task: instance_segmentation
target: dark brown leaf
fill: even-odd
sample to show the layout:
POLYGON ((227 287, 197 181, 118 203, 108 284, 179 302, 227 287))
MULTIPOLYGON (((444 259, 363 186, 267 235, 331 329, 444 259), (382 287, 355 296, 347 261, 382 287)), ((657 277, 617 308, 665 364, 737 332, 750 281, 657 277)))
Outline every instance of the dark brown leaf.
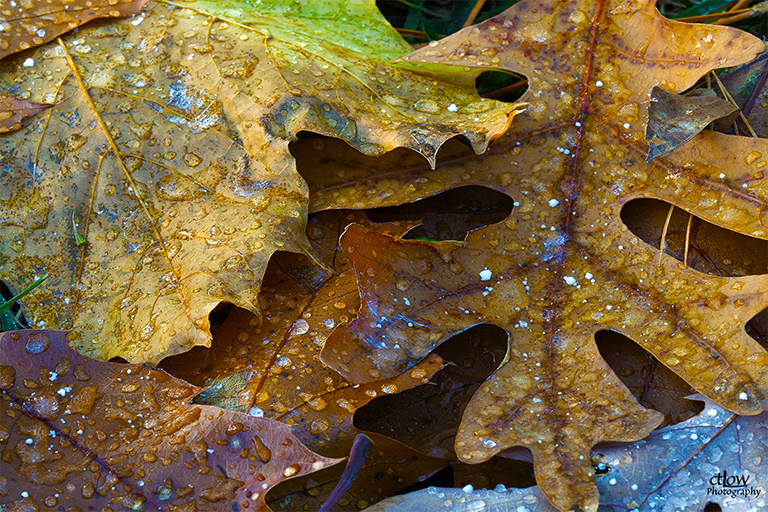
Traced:
POLYGON ((654 86, 651 91, 651 96, 648 112, 648 120, 645 137, 649 142, 649 150, 646 159, 646 163, 681 146, 690 140, 710 123, 715 120, 728 116, 739 109, 731 103, 717 97, 713 91, 708 90, 712 93, 693 96, 679 95, 669 92, 658 86, 654 86))

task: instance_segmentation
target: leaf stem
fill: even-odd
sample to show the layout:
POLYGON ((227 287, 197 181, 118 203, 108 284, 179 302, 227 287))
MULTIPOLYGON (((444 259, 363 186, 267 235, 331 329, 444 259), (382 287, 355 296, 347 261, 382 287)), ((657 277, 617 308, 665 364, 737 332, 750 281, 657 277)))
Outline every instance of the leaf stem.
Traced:
POLYGON ((318 512, 329 512, 337 503, 355 480, 363 466, 368 453, 372 445, 371 439, 363 434, 358 434, 355 438, 351 449, 349 459, 339 482, 331 494, 324 503, 318 512))

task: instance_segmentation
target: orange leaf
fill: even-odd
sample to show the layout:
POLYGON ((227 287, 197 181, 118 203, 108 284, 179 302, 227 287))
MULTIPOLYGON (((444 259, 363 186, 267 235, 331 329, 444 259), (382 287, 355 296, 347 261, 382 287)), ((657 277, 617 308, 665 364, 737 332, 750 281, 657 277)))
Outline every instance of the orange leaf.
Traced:
MULTIPOLYGON (((642 408, 599 355, 593 333, 607 328, 629 336, 704 395, 739 414, 756 414, 768 406, 768 353, 743 331, 745 322, 768 305, 768 276, 721 277, 702 274, 646 244, 624 226, 619 215, 625 203, 641 197, 662 199, 708 222, 766 240, 768 182, 763 173, 768 147, 765 141, 702 132, 683 146, 646 164, 648 144, 643 138, 649 93, 655 84, 673 91, 684 90, 713 68, 745 62, 765 49, 762 41, 733 29, 672 22, 661 17, 651 2, 603 1, 542 4, 522 1, 503 14, 415 52, 406 60, 512 71, 528 76, 529 90, 521 100, 531 104, 487 155, 450 160, 429 184, 439 191, 469 183, 495 188, 515 198, 517 206, 505 221, 470 233, 464 243, 408 242, 350 225, 341 241, 357 275, 362 304, 356 320, 333 333, 326 344, 323 359, 355 383, 389 376, 408 369, 449 336, 482 322, 503 326, 510 338, 508 360, 481 386, 466 409, 455 445, 460 461, 480 463, 507 447, 522 445, 533 451, 538 484, 557 508, 595 510, 599 500, 588 452, 596 442, 642 439, 662 420, 660 413, 642 408)), ((367 177, 371 198, 399 183, 412 183, 424 170, 410 168, 367 177)), ((339 192, 347 204, 359 198, 339 192)))

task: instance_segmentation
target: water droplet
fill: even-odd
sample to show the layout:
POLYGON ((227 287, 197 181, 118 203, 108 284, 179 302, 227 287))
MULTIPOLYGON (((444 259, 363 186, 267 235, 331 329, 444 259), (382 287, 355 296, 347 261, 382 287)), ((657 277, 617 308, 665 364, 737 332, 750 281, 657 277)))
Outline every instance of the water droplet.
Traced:
POLYGON ((265 464, 269 462, 271 459, 272 452, 262 441, 260 437, 255 434, 252 439, 255 448, 256 454, 260 461, 265 464))
POLYGON ((343 398, 337 400, 336 403, 338 406, 344 409, 350 413, 355 413, 356 409, 356 407, 348 400, 343 398))
POLYGON ((197 155, 193 153, 186 153, 183 157, 185 164, 190 167, 196 167, 202 162, 202 158, 197 155))
POLYGON ((410 377, 414 379, 422 379, 427 375, 427 371, 424 369, 418 368, 414 368, 410 373, 410 377))
POLYGON ((39 332, 31 332, 28 336, 26 344, 26 349, 28 353, 33 354, 38 354, 43 352, 47 350, 50 345, 50 340, 46 334, 39 332))
POLYGON ((410 285, 407 280, 403 279, 401 279, 396 282, 396 287, 401 291, 406 291, 409 289, 410 285))
POLYGON ((330 426, 328 419, 324 417, 315 420, 311 423, 310 428, 310 433, 314 435, 318 435, 327 432, 330 426))
POLYGON ((297 336, 302 335, 308 332, 310 327, 307 321, 303 319, 300 319, 295 322, 293 327, 290 332, 289 339, 297 336))
POLYGON ((319 411, 323 409, 327 406, 327 402, 323 398, 319 397, 311 397, 307 402, 308 406, 315 411, 319 411))
POLYGON ((763 154, 758 151, 751 151, 745 156, 744 160, 746 164, 750 165, 756 160, 762 156, 762 155, 763 154))
POLYGON ((396 393, 398 390, 397 386, 394 384, 391 383, 383 385, 381 389, 383 393, 390 394, 396 393))
POLYGON ((292 464, 292 465, 285 468, 283 472, 283 476, 287 477, 291 477, 297 474, 300 470, 300 465, 298 464, 292 464))

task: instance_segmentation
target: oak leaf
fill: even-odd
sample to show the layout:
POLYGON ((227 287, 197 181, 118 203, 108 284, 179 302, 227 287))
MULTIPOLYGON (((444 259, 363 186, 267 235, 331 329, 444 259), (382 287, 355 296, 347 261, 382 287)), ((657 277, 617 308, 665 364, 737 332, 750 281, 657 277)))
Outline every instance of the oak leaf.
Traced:
MULTIPOLYGON (((607 447, 595 451, 605 463, 605 473, 597 477, 597 484, 601 494, 601 505, 637 510, 641 512, 670 509, 703 510, 707 503, 718 503, 723 510, 738 512, 752 511, 765 506, 765 482, 768 477, 768 466, 765 459, 768 446, 767 413, 751 416, 736 416, 705 398, 705 408, 700 414, 681 423, 655 431, 645 439, 632 444, 607 447)), ((695 394, 691 399, 704 398, 695 394)))
MULTIPOLYGON (((522 1, 503 14, 413 53, 408 60, 517 72, 527 76, 530 88, 521 100, 530 103, 527 110, 485 156, 454 159, 430 176, 431 187, 443 190, 470 183, 494 188, 515 198, 517 207, 505 222, 469 233, 465 242, 415 242, 389 237, 352 225, 341 240, 358 278, 362 303, 357 319, 330 335, 322 358, 353 382, 365 382, 405 371, 451 335, 482 322, 502 326, 510 336, 508 359, 480 388, 466 409, 455 445, 460 460, 478 463, 511 446, 522 445, 532 450, 539 487, 558 509, 597 509, 598 496, 589 450, 597 441, 632 441, 646 436, 662 419, 659 413, 642 408, 599 355, 593 333, 607 328, 629 336, 704 395, 738 414, 756 414, 766 408, 768 353, 743 331, 745 323, 768 304, 768 276, 718 277, 697 272, 639 240, 620 220, 621 207, 635 198, 659 198, 713 224, 766 240, 768 182, 763 172, 768 146, 765 141, 703 132, 679 148, 646 164, 648 144, 644 139, 648 98, 653 85, 681 92, 713 68, 745 62, 765 49, 762 42, 735 29, 678 23, 662 18, 651 2, 557 2, 538 4, 522 1)), ((371 197, 424 176, 423 169, 409 168, 366 177, 371 197)), ((355 183, 348 193, 336 190, 337 202, 366 202, 355 183)))
POLYGON ((526 512, 552 512, 556 510, 537 487, 522 489, 499 487, 493 490, 474 490, 471 485, 462 489, 432 487, 390 498, 368 508, 368 512, 418 512, 430 510, 438 510, 448 512, 472 512, 480 510, 484 512, 505 512, 509 511, 526 512))
POLYGON ((209 406, 192 405, 187 403, 200 389, 163 372, 135 364, 108 363, 85 358, 68 347, 65 332, 29 330, 6 333, 0 340, 0 441, 3 447, 3 463, 0 472, 0 503, 46 510, 59 510, 62 505, 85 509, 111 506, 130 510, 181 508, 216 510, 236 504, 245 510, 269 510, 263 500, 267 490, 288 477, 310 473, 340 461, 315 455, 299 442, 282 423, 209 406))
POLYGON ((255 301, 266 264, 275 250, 312 254, 305 234, 308 194, 287 147, 299 131, 308 130, 338 137, 370 155, 402 145, 419 151, 430 160, 445 139, 463 132, 480 151, 507 127, 516 107, 478 97, 467 75, 408 64, 390 65, 388 60, 409 50, 407 45, 376 13, 373 2, 335 2, 287 7, 281 2, 265 2, 265 13, 255 13, 247 3, 200 2, 148 3, 136 18, 92 25, 5 63, 0 89, 19 91, 56 106, 33 119, 24 130, 0 138, 0 158, 4 167, 0 192, 0 277, 12 288, 22 288, 37 275, 50 274, 46 286, 27 297, 33 326, 71 328, 71 345, 83 353, 106 360, 116 356, 155 364, 164 357, 210 343, 208 314, 221 301, 259 312, 255 301), (327 41, 316 38, 318 27, 328 21, 327 41), (22 56, 36 62, 25 68, 22 56))
MULTIPOLYGON (((214 340, 211 348, 196 347, 186 353, 164 360, 160 366, 176 376, 205 387, 194 402, 224 407, 283 422, 291 426, 293 434, 312 450, 330 457, 345 457, 358 430, 353 423, 355 411, 377 397, 390 395, 424 384, 443 366, 441 358, 434 354, 403 375, 354 387, 336 372, 323 364, 319 357, 325 339, 335 326, 352 318, 359 306, 359 297, 353 272, 338 244, 339 234, 351 222, 369 223, 361 212, 322 212, 310 219, 307 230, 314 252, 326 267, 319 268, 304 256, 281 252, 275 255, 267 270, 259 298, 262 322, 251 311, 233 309, 222 324, 213 329, 214 340)), ((363 470, 349 491, 352 501, 371 503, 446 465, 446 461, 434 456, 427 456, 382 435, 370 435, 374 443, 363 470), (374 477, 382 472, 388 475, 386 481, 374 477)), ((343 468, 333 468, 306 479, 283 486, 268 498, 279 504, 286 499, 293 505, 306 502, 310 509, 317 509, 332 490, 343 468)), ((405 232, 409 226, 400 226, 394 233, 405 232)))

